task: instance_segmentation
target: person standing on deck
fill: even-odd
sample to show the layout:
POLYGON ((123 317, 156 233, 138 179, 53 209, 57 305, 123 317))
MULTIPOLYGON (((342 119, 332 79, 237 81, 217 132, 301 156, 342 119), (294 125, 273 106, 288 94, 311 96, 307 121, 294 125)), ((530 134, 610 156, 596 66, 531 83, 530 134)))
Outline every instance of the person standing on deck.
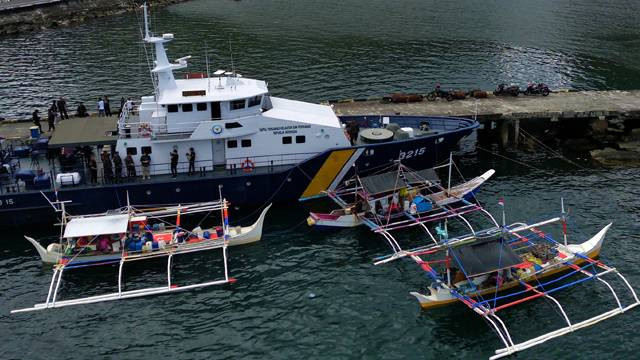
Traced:
POLYGON ((111 183, 113 179, 113 168, 112 164, 111 159, 106 150, 104 150, 101 156, 101 160, 103 165, 103 173, 104 181, 107 183, 111 183))
POLYGON ((66 102, 63 97, 59 97, 61 98, 57 101, 57 109, 60 114, 62 120, 63 119, 69 119, 68 112, 67 114, 66 102))
POLYGON ((97 182, 97 163, 94 155, 91 155, 89 162, 90 178, 91 184, 96 184, 97 182))
POLYGON ((77 112, 76 116, 79 117, 87 117, 88 115, 86 107, 81 101, 77 108, 77 112))
POLYGON ((55 130, 55 116, 56 116, 53 106, 49 108, 47 117, 48 125, 48 130, 49 132, 55 130))
POLYGON ((195 163, 196 155, 193 147, 191 147, 189 153, 186 154, 188 161, 189 165, 188 170, 188 174, 190 175, 195 174, 195 163))
POLYGON ((105 116, 105 104, 103 99, 101 98, 99 98, 97 106, 98 112, 98 117, 105 116))
POLYGON ((109 101, 108 96, 107 97, 105 94, 103 102, 104 100, 105 115, 108 116, 112 116, 111 110, 110 109, 110 105, 109 101))
POLYGON ((122 176, 122 160, 119 155, 118 151, 115 151, 112 157, 115 171, 114 176, 115 174, 115 181, 117 184, 120 180, 122 176))
POLYGON ((146 153, 144 153, 140 158, 141 163, 142 167, 142 178, 145 179, 150 179, 150 166, 151 160, 150 156, 146 153))
POLYGON ((133 102, 131 98, 132 97, 129 97, 126 102, 125 105, 125 107, 128 113, 132 113, 133 109, 133 102))
POLYGON ((127 177, 130 178, 134 178, 136 177, 136 173, 134 161, 130 153, 125 158, 125 165, 127 169, 127 177))
POLYGON ((50 108, 53 110, 54 120, 55 122, 55 117, 58 116, 59 111, 58 109, 56 100, 53 100, 50 108))
POLYGON ((175 149, 170 153, 171 173, 173 178, 176 178, 177 176, 177 166, 179 157, 178 153, 176 149, 175 149))
POLYGON ((42 132, 42 130, 40 121, 39 110, 36 109, 32 114, 32 118, 34 125, 38 127, 41 134, 42 132))

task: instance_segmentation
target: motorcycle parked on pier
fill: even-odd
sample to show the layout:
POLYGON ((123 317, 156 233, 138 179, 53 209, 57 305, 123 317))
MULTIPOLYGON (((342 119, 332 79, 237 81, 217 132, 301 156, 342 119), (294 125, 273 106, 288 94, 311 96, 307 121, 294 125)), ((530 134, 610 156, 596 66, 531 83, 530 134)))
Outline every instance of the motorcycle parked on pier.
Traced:
POLYGON ((493 94, 497 96, 507 96, 509 95, 514 96, 518 96, 519 92, 520 92, 519 87, 520 86, 514 85, 508 85, 503 83, 498 85, 498 87, 494 90, 493 94))
POLYGON ((443 98, 447 100, 447 101, 451 101, 455 99, 465 99, 467 94, 463 91, 454 90, 450 91, 442 90, 439 84, 437 84, 435 89, 431 92, 426 95, 426 99, 429 101, 434 101, 438 98, 443 98))
POLYGON ((539 83, 537 84, 533 83, 529 83, 526 90, 524 91, 524 95, 535 95, 540 94, 543 96, 548 96, 550 92, 548 86, 543 83, 539 83))

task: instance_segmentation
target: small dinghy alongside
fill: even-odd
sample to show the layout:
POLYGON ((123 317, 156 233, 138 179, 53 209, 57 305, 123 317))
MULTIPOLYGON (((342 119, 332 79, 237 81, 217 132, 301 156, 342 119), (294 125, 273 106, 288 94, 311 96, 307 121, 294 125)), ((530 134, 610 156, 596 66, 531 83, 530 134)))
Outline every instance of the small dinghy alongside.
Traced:
POLYGON ((227 247, 260 241, 265 216, 271 205, 267 206, 253 225, 245 227, 230 227, 228 216, 228 202, 221 197, 218 201, 150 209, 141 209, 131 205, 110 213, 85 216, 71 216, 65 212, 65 201, 50 202, 56 211, 61 213, 61 229, 60 242, 49 245, 46 249, 32 238, 25 236, 36 248, 44 263, 54 263, 54 271, 45 302, 29 308, 13 310, 12 313, 38 310, 160 294, 235 282, 234 278, 229 277, 227 263, 227 247), (63 271, 119 263, 118 280, 118 292, 69 300, 58 300, 63 271), (222 279, 181 286, 172 284, 171 270, 172 258, 177 255, 205 251, 221 249, 224 267, 222 279), (167 257, 167 286, 147 288, 125 291, 123 281, 124 264, 133 261, 162 258, 167 257), (203 230, 199 226, 190 231, 181 227, 181 218, 191 214, 203 214, 207 217, 212 214, 220 217, 220 225, 203 230), (175 218, 175 224, 169 221, 175 218))

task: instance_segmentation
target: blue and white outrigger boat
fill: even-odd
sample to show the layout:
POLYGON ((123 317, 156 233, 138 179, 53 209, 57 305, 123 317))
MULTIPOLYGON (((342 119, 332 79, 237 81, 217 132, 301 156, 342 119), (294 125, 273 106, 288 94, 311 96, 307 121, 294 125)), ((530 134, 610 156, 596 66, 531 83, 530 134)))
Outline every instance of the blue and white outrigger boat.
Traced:
POLYGON ((627 311, 639 305, 640 301, 635 291, 624 276, 615 268, 598 259, 609 224, 592 237, 583 242, 571 244, 568 239, 565 210, 562 203, 562 216, 549 219, 530 224, 519 222, 506 225, 503 199, 499 203, 503 208, 502 225, 478 202, 471 205, 460 202, 441 207, 436 216, 423 216, 404 213, 398 217, 371 215, 363 221, 375 234, 381 235, 391 248, 393 253, 374 259, 374 264, 379 265, 402 259, 409 259, 416 263, 430 280, 425 293, 411 292, 423 309, 427 310, 459 302, 483 318, 496 333, 505 347, 495 351, 492 360, 504 357, 589 326, 627 311), (555 330, 518 342, 498 313, 513 306, 540 298, 546 300, 558 310, 560 327, 555 330), (570 318, 559 300, 554 297, 555 293, 594 279, 609 292, 615 307, 598 315, 577 321, 570 318), (428 244, 405 250, 397 232, 411 228, 423 230, 428 244), (463 235, 450 237, 448 233, 453 220, 470 232, 463 235), (487 227, 477 228, 467 217, 472 214, 479 214, 490 223, 487 227), (560 224, 563 241, 556 241, 553 236, 555 230, 546 230, 553 224, 560 224), (625 298, 615 289, 616 284, 629 292, 625 298))
POLYGON ((472 179, 453 186, 445 187, 436 173, 437 169, 448 168, 450 175, 454 164, 450 155, 450 162, 435 168, 415 171, 399 161, 376 174, 365 176, 355 175, 344 182, 334 190, 328 190, 323 193, 340 207, 328 213, 311 212, 307 220, 308 225, 327 229, 347 228, 365 225, 375 228, 381 223, 392 221, 398 224, 400 219, 404 217, 404 222, 413 222, 416 218, 425 221, 436 221, 447 215, 454 207, 461 215, 476 208, 474 193, 496 172, 492 169, 472 179))
POLYGON ((221 196, 219 201, 209 202, 150 209, 141 209, 130 205, 125 208, 110 213, 84 216, 69 216, 65 210, 66 201, 50 202, 61 215, 60 232, 60 241, 45 249, 35 240, 27 237, 34 245, 45 263, 54 263, 53 274, 45 302, 29 308, 15 310, 11 313, 31 311, 160 294, 236 282, 229 276, 227 261, 227 247, 255 242, 261 240, 262 226, 268 207, 262 213, 256 223, 247 227, 231 227, 228 218, 228 201, 221 196), (70 270, 118 264, 118 292, 75 299, 59 300, 58 295, 63 273, 70 270), (221 249, 223 262, 223 279, 179 286, 172 282, 171 267, 174 256, 183 254, 221 249), (167 284, 163 286, 125 291, 123 280, 124 265, 129 262, 161 258, 167 258, 167 284), (203 229, 198 226, 191 231, 181 227, 181 218, 196 214, 204 214, 203 221, 212 214, 221 218, 218 226, 203 229))

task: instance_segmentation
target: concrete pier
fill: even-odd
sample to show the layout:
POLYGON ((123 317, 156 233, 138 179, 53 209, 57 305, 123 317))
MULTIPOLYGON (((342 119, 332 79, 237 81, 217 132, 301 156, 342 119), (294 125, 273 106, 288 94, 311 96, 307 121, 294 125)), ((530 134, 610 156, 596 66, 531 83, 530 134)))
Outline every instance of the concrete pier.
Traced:
POLYGON ((546 97, 540 96, 511 96, 499 97, 491 95, 487 98, 481 99, 468 98, 463 100, 448 101, 441 99, 411 103, 394 103, 384 102, 380 99, 352 100, 330 102, 337 115, 391 115, 395 114, 412 115, 455 116, 475 118, 487 129, 497 129, 500 141, 504 146, 508 143, 517 145, 520 136, 521 120, 545 120, 549 122, 561 122, 580 120, 590 126, 598 127, 600 124, 606 130, 610 121, 623 122, 640 118, 640 89, 630 91, 599 91, 555 92, 546 97))

